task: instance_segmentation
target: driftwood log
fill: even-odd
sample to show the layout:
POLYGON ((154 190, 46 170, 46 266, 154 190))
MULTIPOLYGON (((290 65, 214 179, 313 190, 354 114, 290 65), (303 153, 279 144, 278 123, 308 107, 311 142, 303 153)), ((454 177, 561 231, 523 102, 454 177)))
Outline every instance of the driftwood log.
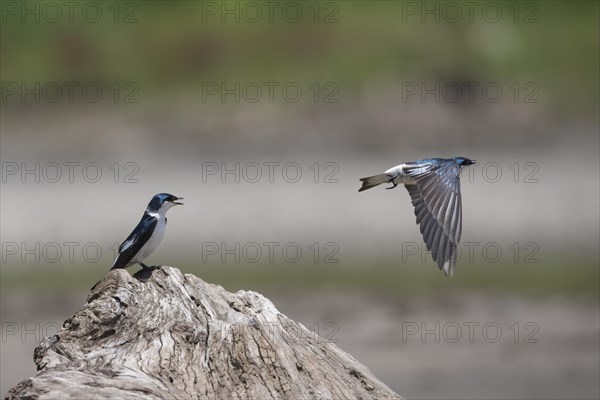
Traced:
POLYGON ((244 291, 229 293, 219 286, 206 283, 194 275, 183 274, 176 268, 162 266, 151 271, 143 270, 132 276, 125 270, 111 271, 93 287, 84 307, 67 320, 57 335, 46 337, 34 351, 34 360, 39 372, 33 377, 20 382, 8 392, 7 398, 74 399, 93 398, 162 399, 298 399, 321 398, 401 399, 354 358, 280 313, 270 301, 256 292, 244 291))

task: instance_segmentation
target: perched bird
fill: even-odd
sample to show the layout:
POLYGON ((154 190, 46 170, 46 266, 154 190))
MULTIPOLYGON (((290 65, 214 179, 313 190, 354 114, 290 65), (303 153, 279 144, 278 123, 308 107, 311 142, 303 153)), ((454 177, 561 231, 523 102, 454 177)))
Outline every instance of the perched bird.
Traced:
POLYGON ((448 159, 436 158, 425 159, 402 164, 389 169, 385 173, 360 179, 362 185, 359 192, 372 188, 383 183, 393 183, 388 189, 393 189, 399 184, 404 184, 410 195, 412 203, 415 209, 416 221, 419 226, 427 248, 431 253, 433 259, 447 276, 452 276, 455 268, 457 255, 457 247, 460 240, 462 225, 462 211, 460 187, 460 171, 462 167, 473 165, 477 161, 462 157, 456 157, 448 159))
POLYGON ((184 199, 167 193, 159 193, 154 196, 148 205, 140 221, 136 227, 127 238, 119 247, 119 253, 113 264, 111 270, 121 268, 126 268, 134 264, 138 263, 145 269, 149 267, 143 263, 144 259, 148 257, 158 246, 164 235, 167 222, 166 213, 170 208, 176 205, 183 205, 176 201, 184 199))

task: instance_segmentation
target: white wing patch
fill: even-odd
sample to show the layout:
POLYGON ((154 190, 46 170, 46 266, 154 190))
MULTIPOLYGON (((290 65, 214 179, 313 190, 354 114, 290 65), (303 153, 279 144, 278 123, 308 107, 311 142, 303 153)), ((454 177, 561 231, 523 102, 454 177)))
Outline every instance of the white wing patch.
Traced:
POLYGON ((133 245, 133 244, 137 238, 137 235, 134 235, 130 240, 123 242, 123 243, 119 251, 119 253, 120 253, 126 250, 133 245))

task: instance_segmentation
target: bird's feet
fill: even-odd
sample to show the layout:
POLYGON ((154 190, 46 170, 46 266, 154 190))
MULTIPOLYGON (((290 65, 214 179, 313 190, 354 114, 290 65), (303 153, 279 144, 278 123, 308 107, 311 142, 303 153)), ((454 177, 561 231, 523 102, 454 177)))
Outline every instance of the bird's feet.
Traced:
POLYGON ((160 267, 159 265, 147 266, 147 265, 143 263, 138 263, 142 266, 143 270, 147 270, 150 271, 156 269, 160 267))
POLYGON ((392 181, 393 185, 392 187, 387 187, 386 190, 393 189, 397 187, 398 185, 397 183, 393 182, 392 181))

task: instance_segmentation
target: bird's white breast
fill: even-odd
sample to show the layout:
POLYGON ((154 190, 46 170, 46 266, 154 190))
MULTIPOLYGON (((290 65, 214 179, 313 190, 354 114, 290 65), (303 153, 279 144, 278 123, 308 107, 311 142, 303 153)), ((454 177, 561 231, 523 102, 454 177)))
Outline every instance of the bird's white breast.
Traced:
POLYGON ((158 222, 151 236, 137 254, 133 257, 132 262, 134 263, 139 261, 141 262, 153 252, 158 246, 162 240, 164 236, 166 228, 166 220, 165 216, 158 214, 153 215, 158 218, 158 222))

